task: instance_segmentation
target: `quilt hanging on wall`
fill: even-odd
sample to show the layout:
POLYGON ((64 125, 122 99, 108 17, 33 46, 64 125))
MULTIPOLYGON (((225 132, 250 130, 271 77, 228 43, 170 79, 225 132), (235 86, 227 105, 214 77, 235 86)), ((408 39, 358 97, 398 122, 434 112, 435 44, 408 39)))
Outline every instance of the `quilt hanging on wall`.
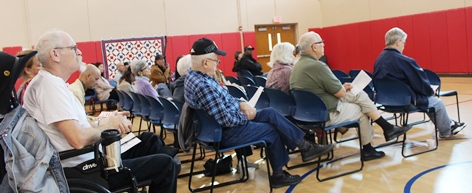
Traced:
POLYGON ((156 53, 162 54, 163 50, 165 50, 164 36, 159 37, 146 37, 140 38, 120 39, 102 40, 102 51, 104 59, 104 66, 105 72, 104 76, 109 79, 115 78, 116 70, 116 64, 123 62, 130 62, 134 60, 142 60, 146 61, 149 66, 153 64, 156 53))

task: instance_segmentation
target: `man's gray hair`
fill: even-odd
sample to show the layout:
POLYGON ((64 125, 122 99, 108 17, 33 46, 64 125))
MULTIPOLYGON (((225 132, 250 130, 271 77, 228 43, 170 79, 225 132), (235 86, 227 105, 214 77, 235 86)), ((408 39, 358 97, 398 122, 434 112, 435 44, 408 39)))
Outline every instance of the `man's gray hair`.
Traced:
POLYGON ((202 66, 202 62, 207 58, 208 58, 213 54, 215 53, 206 53, 208 54, 198 55, 191 55, 191 58, 192 66, 202 66))
POLYGON ((395 27, 391 29, 385 34, 385 45, 387 46, 391 46, 395 44, 397 40, 406 41, 407 35, 403 30, 397 27, 395 27))
POLYGON ((64 34, 68 34, 65 32, 57 29, 53 29, 43 34, 39 39, 35 47, 38 53, 37 54, 38 61, 42 64, 46 66, 48 65, 49 52, 56 47, 60 47, 65 45, 62 45, 64 40, 64 34))
POLYGON ((316 33, 314 32, 306 32, 308 33, 304 33, 300 38, 298 44, 299 47, 301 52, 302 53, 306 52, 306 51, 311 49, 311 47, 315 41, 316 33))

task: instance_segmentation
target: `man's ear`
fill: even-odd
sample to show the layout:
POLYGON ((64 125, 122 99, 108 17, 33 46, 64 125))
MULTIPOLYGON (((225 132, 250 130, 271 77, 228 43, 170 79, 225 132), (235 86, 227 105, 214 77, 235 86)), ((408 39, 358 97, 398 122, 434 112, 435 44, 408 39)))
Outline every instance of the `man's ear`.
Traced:
POLYGON ((51 49, 49 53, 49 54, 53 61, 57 62, 58 63, 60 62, 58 50, 54 49, 51 49))

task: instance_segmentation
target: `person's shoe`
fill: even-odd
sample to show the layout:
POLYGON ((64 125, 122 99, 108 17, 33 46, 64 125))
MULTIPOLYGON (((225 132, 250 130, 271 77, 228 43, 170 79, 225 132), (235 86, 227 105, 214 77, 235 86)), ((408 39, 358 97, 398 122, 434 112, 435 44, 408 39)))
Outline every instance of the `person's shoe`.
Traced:
POLYGON ((368 161, 376 159, 379 159, 385 156, 385 153, 383 151, 379 151, 373 150, 375 151, 368 152, 364 151, 363 156, 363 161, 368 161))
POLYGON ((449 140, 451 140, 455 138, 456 137, 452 134, 448 134, 450 135, 444 135, 446 136, 440 135, 439 134, 440 139, 449 140))
POLYGON ((412 126, 408 125, 403 127, 393 126, 393 129, 389 132, 385 132, 384 135, 386 141, 390 141, 405 133, 412 128, 410 127, 412 126))
POLYGON ((466 124, 463 122, 458 122, 453 120, 453 124, 454 123, 451 127, 451 133, 452 135, 456 135, 466 127, 466 124))
POLYGON ((325 145, 320 145, 315 143, 311 143, 306 141, 303 141, 300 149, 302 158, 302 161, 305 162, 309 161, 326 154, 330 152, 334 147, 334 145, 333 144, 325 145))
POLYGON ((271 180, 271 184, 272 188, 278 188, 286 186, 298 184, 302 179, 299 175, 292 175, 287 172, 288 171, 282 171, 284 172, 280 175, 274 176, 276 175, 272 175, 271 180))

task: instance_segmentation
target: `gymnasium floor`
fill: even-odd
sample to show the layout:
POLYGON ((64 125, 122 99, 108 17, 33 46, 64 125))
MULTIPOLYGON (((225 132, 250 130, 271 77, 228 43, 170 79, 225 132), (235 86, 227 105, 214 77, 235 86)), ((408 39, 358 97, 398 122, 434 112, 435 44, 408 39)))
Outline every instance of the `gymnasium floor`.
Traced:
MULTIPOLYGON (((362 171, 349 175, 322 182, 316 179, 317 164, 294 169, 288 171, 292 174, 302 175, 304 181, 294 186, 274 189, 274 193, 291 192, 328 192, 332 193, 345 192, 375 192, 390 193, 408 192, 416 193, 471 192, 472 184, 469 180, 472 176, 472 154, 470 153, 472 133, 472 91, 469 86, 472 78, 442 77, 442 90, 457 90, 459 94, 461 120, 469 124, 454 140, 440 140, 438 150, 404 159, 401 153, 401 143, 393 144, 378 149, 387 153, 384 158, 366 162, 362 171)), ((321 169, 321 176, 324 176, 359 167, 359 153, 358 144, 354 141, 336 144, 333 162, 321 169)), ((249 161, 259 163, 260 167, 255 172, 255 179, 246 182, 215 189, 214 192, 229 192, 233 193, 244 192, 251 192, 256 193, 269 192, 265 161, 260 158, 259 149, 255 149, 253 156, 247 157, 249 161)), ((408 134, 408 153, 428 148, 425 140, 431 138, 434 126, 430 123, 416 125, 408 134)), ((451 118, 457 120, 455 97, 444 97, 443 100, 451 118)), ((211 178, 200 175, 195 175, 192 188, 205 186, 209 184, 211 178)), ((381 129, 374 124, 376 134, 372 145, 377 146, 385 143, 381 129)), ((188 177, 178 179, 178 193, 188 192, 188 177)), ((233 171, 232 173, 216 177, 217 182, 238 178, 240 174, 233 171)), ((300 154, 291 154, 292 161, 288 165, 301 162, 300 154)), ((182 165, 181 174, 189 172, 190 162, 182 165)), ((423 114, 413 114, 409 120, 418 120, 423 119, 423 114)), ((353 129, 341 137, 346 138, 355 135, 353 129)), ((179 156, 181 160, 190 159, 191 157, 183 153, 179 156)), ((166 143, 172 143, 172 135, 169 133, 166 143)), ((204 161, 200 161, 195 165, 199 168, 203 167, 204 161)), ((213 157, 213 153, 209 152, 205 160, 213 157)), ((235 157, 232 166, 236 165, 235 157)), ((139 124, 134 124, 136 130, 139 124)), ((383 116, 388 117, 388 113, 383 116)))

